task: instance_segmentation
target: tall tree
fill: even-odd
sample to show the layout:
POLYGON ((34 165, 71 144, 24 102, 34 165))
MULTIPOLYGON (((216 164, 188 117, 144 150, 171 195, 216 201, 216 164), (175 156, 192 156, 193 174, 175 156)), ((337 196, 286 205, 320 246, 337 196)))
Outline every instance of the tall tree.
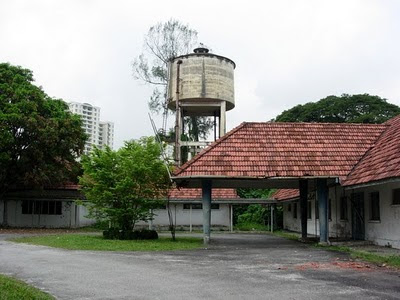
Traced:
MULTIPOLYGON (((197 41, 197 32, 188 26, 183 24, 177 20, 172 19, 164 23, 158 23, 150 28, 144 39, 143 53, 133 60, 133 78, 154 86, 153 92, 148 104, 151 111, 157 113, 163 113, 165 121, 168 114, 167 106, 168 102, 167 96, 168 76, 168 64, 172 58, 190 53, 197 41)), ((193 140, 197 140, 205 137, 213 125, 213 121, 206 117, 186 117, 185 119, 188 124, 189 130, 189 138, 193 140)), ((167 130, 165 123, 162 129, 167 130)))
POLYGON ((82 159, 82 164, 84 172, 80 180, 83 192, 88 201, 89 216, 93 217, 99 220, 112 222, 113 228, 131 232, 138 221, 149 221, 153 216, 151 209, 156 208, 161 204, 157 200, 166 199, 170 182, 168 172, 163 162, 160 158, 160 149, 153 138, 143 138, 137 141, 126 142, 124 147, 116 151, 107 148, 104 150, 96 149, 82 159))
POLYGON ((13 66, 7 63, 0 63, 0 200, 6 191, 11 187, 17 185, 38 186, 58 184, 72 179, 71 174, 77 167, 76 159, 82 152, 86 136, 82 130, 80 117, 69 113, 67 104, 59 99, 52 99, 39 87, 33 85, 33 75, 31 71, 17 66, 13 66))
POLYGON ((310 102, 303 105, 298 105, 290 109, 285 111, 276 117, 275 121, 282 122, 319 122, 348 123, 382 123, 400 113, 400 107, 393 104, 387 103, 386 99, 380 97, 367 94, 362 94, 352 95, 344 94, 341 96, 329 96, 320 100, 317 102, 310 102))

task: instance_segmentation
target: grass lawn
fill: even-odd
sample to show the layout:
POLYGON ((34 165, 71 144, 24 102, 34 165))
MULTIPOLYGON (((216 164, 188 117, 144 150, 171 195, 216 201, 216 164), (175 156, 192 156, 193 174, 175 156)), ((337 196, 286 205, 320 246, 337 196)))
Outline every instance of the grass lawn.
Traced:
POLYGON ((294 240, 298 241, 300 237, 298 234, 284 231, 280 230, 277 230, 270 234, 274 234, 273 235, 285 238, 292 240, 294 240))
POLYGON ((352 249, 351 247, 343 246, 327 246, 315 245, 316 247, 320 247, 326 249, 326 250, 342 252, 349 253, 352 258, 355 258, 377 264, 385 264, 393 267, 400 268, 400 256, 396 255, 389 255, 391 256, 386 255, 373 253, 366 251, 352 249))
POLYGON ((265 225, 254 223, 240 223, 235 226, 235 230, 242 231, 269 231, 270 229, 270 227, 265 225))
POLYGON ((7 276, 0 274, 0 300, 26 300, 30 299, 45 300, 56 299, 50 295, 39 290, 23 282, 7 276))
MULTIPOLYGON (((349 254, 352 258, 357 259, 361 259, 361 260, 377 264, 385 264, 393 267, 400 268, 400 255, 388 255, 373 253, 366 251, 354 249, 348 246, 329 246, 321 245, 317 243, 312 243, 311 246, 331 251, 344 252, 349 254)), ((281 237, 293 240, 299 240, 300 235, 296 233, 287 232, 283 231, 275 231, 273 234, 281 237)))
POLYGON ((98 235, 72 234, 61 234, 59 235, 48 235, 28 237, 13 239, 12 242, 25 243, 74 250, 89 250, 112 251, 158 251, 181 250, 193 249, 202 247, 203 243, 201 238, 177 237, 176 241, 172 241, 172 238, 161 237, 157 240, 105 240, 102 236, 98 235))

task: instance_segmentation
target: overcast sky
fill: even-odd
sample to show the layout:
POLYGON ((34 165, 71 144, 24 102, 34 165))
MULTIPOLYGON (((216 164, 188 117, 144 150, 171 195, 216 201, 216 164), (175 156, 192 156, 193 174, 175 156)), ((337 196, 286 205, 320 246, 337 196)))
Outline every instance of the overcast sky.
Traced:
POLYGON ((37 83, 48 95, 69 101, 86 102, 101 107, 101 119, 115 122, 115 148, 120 147, 125 140, 153 134, 147 116, 147 101, 151 93, 151 88, 136 81, 132 78, 131 61, 142 52, 143 38, 150 26, 174 17, 199 32, 198 40, 211 47, 214 53, 228 57, 236 63, 235 78, 236 108, 227 113, 228 130, 245 121, 267 121, 294 105, 318 100, 329 95, 368 93, 386 98, 389 102, 400 105, 400 1, 375 0, 293 1, 233 1, 187 1, 143 1, 25 0, 0 0, 0 61, 22 66, 32 70, 37 83))

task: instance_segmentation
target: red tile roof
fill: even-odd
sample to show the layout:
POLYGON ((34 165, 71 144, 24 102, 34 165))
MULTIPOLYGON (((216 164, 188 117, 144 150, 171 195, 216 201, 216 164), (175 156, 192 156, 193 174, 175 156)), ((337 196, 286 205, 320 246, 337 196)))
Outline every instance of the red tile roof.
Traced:
POLYGON ((298 198, 300 196, 299 191, 298 189, 278 189, 276 192, 271 195, 271 198, 275 200, 281 201, 286 200, 298 198))
POLYGON ((345 186, 355 185, 385 179, 396 177, 400 177, 400 116, 398 116, 384 123, 389 126, 376 142, 375 144, 365 155, 353 169, 348 176, 342 183, 345 186))
MULTIPOLYGON (((180 189, 172 189, 169 193, 170 200, 171 199, 201 199, 202 197, 202 190, 199 188, 182 188, 180 189)), ((212 189, 212 199, 238 199, 240 198, 237 194, 235 189, 221 188, 214 188, 216 189, 212 189)))
POLYGON ((388 124, 302 123, 275 123, 243 123, 207 148, 179 169, 173 174, 178 177, 214 176, 267 178, 272 177, 299 177, 308 176, 345 177, 354 166, 388 126, 388 124))

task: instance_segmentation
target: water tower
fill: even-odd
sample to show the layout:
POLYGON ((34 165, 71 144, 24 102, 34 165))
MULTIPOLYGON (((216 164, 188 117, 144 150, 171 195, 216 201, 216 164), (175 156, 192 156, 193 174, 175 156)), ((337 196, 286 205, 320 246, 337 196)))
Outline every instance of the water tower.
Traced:
POLYGON ((210 53, 208 49, 204 48, 196 48, 193 53, 177 57, 172 59, 169 66, 168 107, 170 109, 176 111, 175 135, 175 161, 178 166, 182 164, 182 149, 185 148, 192 155, 196 154, 203 148, 226 133, 226 111, 233 109, 235 105, 234 98, 234 75, 235 63, 228 58, 210 53), (201 117, 199 116, 213 117, 213 129, 214 135, 212 141, 197 141, 183 140, 185 129, 185 117, 201 117))

